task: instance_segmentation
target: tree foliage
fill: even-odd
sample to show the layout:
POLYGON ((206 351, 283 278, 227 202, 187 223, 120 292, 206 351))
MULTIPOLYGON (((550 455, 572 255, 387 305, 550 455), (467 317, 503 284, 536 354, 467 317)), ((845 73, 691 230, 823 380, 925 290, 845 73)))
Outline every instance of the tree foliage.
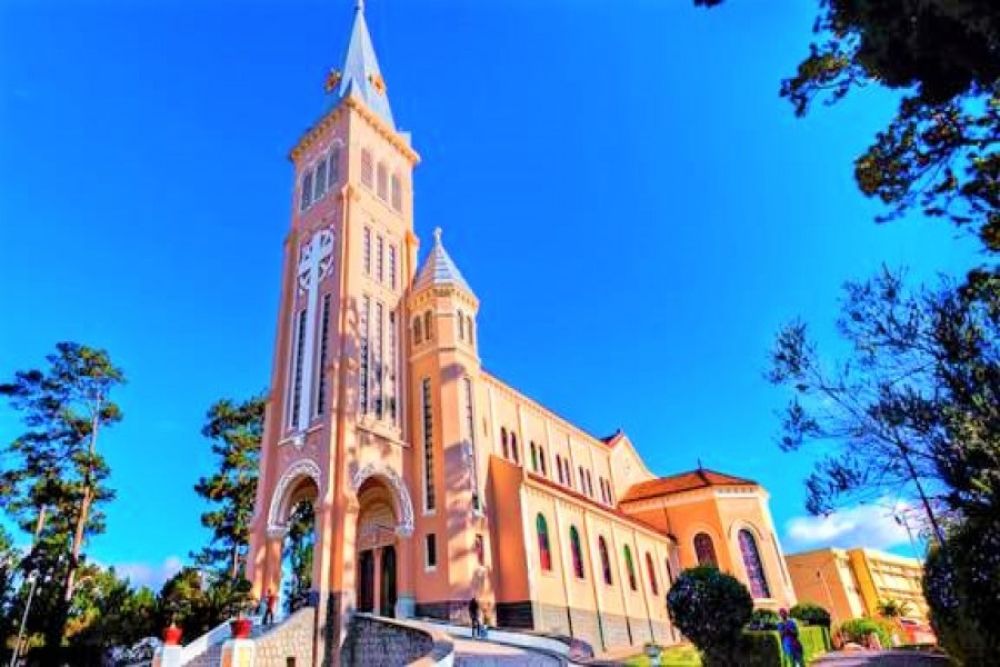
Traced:
POLYGON ((823 626, 829 628, 831 624, 831 616, 828 610, 821 606, 813 603, 803 602, 793 606, 789 611, 789 615, 793 618, 807 625, 816 626, 823 626))
POLYGON ((217 401, 208 411, 202 434, 212 442, 212 452, 217 457, 218 469, 212 476, 200 478, 195 487, 196 493, 217 507, 202 514, 201 523, 211 530, 211 542, 196 555, 196 562, 202 566, 217 568, 233 580, 238 578, 243 568, 249 541, 250 525, 255 500, 260 448, 264 425, 265 396, 259 395, 239 403, 226 399, 217 401))
POLYGON ((969 515, 996 512, 1000 506, 1000 283, 995 277, 960 290, 946 281, 937 289, 908 290, 900 274, 886 270, 869 281, 847 283, 838 328, 850 351, 843 360, 825 364, 802 322, 794 322, 780 331, 771 355, 770 381, 788 388, 793 396, 783 414, 780 444, 784 450, 795 450, 812 441, 830 445, 807 481, 807 508, 814 513, 826 513, 845 500, 866 500, 909 493, 920 496, 932 524, 935 518, 933 509, 940 506, 969 515))
POLYGON ((747 589, 739 580, 712 567, 697 567, 683 571, 668 593, 667 600, 670 617, 678 629, 699 648, 706 665, 737 665, 743 629, 751 619, 753 608, 752 597, 747 589))
MULTIPOLYGON (((1000 251, 1000 6, 993 0, 893 0, 882 2, 850 0, 822 0, 814 28, 815 40, 794 74, 781 83, 781 96, 788 98, 799 116, 805 115, 817 99, 831 105, 858 88, 874 83, 903 92, 896 115, 855 163, 855 177, 861 192, 884 203, 888 210, 879 220, 889 220, 915 208, 932 217, 944 217, 961 226, 973 229, 989 251, 1000 251)), ((695 0, 696 5, 718 5, 722 0, 695 0)))
POLYGON ((285 585, 283 596, 287 612, 292 612, 305 604, 312 589, 312 579, 315 527, 315 514, 312 502, 303 501, 296 505, 290 517, 288 533, 286 537, 283 556, 289 563, 290 575, 285 585))
POLYGON ((46 590, 55 593, 47 612, 46 643, 50 648, 61 644, 73 594, 75 574, 85 563, 83 549, 87 539, 105 529, 101 504, 111 500, 114 494, 106 485, 110 470, 97 448, 99 432, 122 419, 120 408, 111 400, 111 392, 124 382, 124 374, 112 362, 106 351, 71 342, 60 342, 54 353, 47 356, 47 369, 17 372, 12 382, 0 385, 0 394, 8 397, 13 408, 21 412, 27 430, 6 447, 5 454, 15 463, 1 475, 5 512, 24 530, 37 536, 26 564, 38 571, 42 579, 53 582, 46 590))

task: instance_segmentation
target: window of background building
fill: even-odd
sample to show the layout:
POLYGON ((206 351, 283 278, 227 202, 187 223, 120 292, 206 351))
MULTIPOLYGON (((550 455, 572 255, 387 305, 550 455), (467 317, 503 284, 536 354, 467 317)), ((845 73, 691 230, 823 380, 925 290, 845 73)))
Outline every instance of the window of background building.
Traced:
POLYGON ((427 534, 425 538, 425 565, 427 569, 431 569, 436 568, 437 563, 436 534, 427 534))
POLYGON ((599 536, 598 541, 600 560, 601 560, 603 576, 605 584, 609 585, 613 584, 612 574, 608 550, 604 536, 599 536))
POLYGON ((569 532, 574 573, 576 577, 582 579, 585 577, 582 550, 578 531, 575 526, 571 526, 569 532))
POLYGON ((636 591, 637 589, 637 583, 635 570, 631 550, 629 545, 624 545, 624 555, 629 583, 631 590, 636 591))
POLYGON ((653 597, 658 596, 658 584, 652 557, 650 553, 646 551, 646 557, 647 575, 649 579, 650 587, 653 597))

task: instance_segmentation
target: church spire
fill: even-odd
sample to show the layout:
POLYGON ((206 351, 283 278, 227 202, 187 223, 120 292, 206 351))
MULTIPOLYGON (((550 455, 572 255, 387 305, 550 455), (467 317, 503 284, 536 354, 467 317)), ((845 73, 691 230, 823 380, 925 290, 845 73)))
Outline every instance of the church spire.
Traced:
POLYGON ((386 86, 380 70, 364 14, 364 0, 356 0, 354 20, 341 71, 331 71, 326 84, 328 110, 337 105, 346 97, 352 94, 365 103, 368 108, 395 130, 395 126, 387 95, 386 86))

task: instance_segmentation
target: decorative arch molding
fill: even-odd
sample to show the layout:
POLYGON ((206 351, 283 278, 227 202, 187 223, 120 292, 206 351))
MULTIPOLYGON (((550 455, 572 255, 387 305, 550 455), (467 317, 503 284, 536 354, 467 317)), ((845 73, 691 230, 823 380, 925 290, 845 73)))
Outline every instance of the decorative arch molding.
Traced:
POLYGON ((319 466, 310 459, 300 459, 288 467, 276 485, 270 501, 268 513, 267 532, 269 537, 283 537, 287 532, 288 528, 286 507, 289 491, 295 483, 300 481, 304 478, 312 479, 318 490, 321 489, 321 472, 319 466))
POLYGON ((412 503, 409 493, 403 480, 395 470, 383 464, 368 463, 353 474, 352 481, 352 487, 355 495, 367 479, 377 478, 387 483, 396 501, 399 519, 396 529, 397 536, 410 537, 414 530, 414 515, 412 503))

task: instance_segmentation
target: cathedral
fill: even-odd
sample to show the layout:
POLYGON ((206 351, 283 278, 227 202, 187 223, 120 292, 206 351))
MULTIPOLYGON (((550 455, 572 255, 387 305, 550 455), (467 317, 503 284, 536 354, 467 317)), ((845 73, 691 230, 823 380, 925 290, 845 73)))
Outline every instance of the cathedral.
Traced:
POLYGON ((767 491, 753 481, 703 468, 662 478, 649 470, 625 432, 596 438, 482 368, 478 337, 479 298, 447 251, 439 229, 424 253, 414 232, 412 174, 420 159, 409 134, 397 127, 361 5, 355 11, 344 60, 327 78, 325 112, 290 151, 295 180, 290 228, 285 241, 277 331, 247 571, 257 597, 281 588, 283 543, 294 507, 311 502, 315 517, 310 604, 315 607, 314 656, 336 656, 353 613, 364 612, 399 618, 438 618, 467 623, 469 598, 477 598, 490 625, 574 637, 589 643, 595 652, 653 641, 666 645, 682 640, 667 615, 666 594, 680 570, 711 563, 743 580, 761 608, 794 605, 794 594, 770 514, 767 491))

